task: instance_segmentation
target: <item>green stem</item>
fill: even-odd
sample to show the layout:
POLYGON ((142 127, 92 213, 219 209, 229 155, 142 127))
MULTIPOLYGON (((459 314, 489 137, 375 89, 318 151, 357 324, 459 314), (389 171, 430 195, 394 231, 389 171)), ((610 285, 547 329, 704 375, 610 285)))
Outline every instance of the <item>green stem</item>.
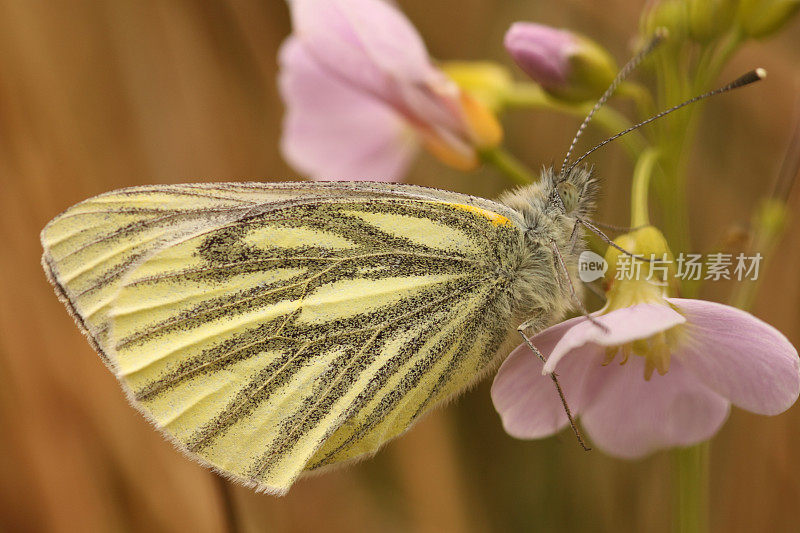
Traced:
MULTIPOLYGON (((688 109, 675 112, 669 120, 664 121, 663 127, 659 131, 657 144, 663 148, 664 176, 656 183, 657 195, 661 201, 664 232, 673 250, 680 252, 688 251, 691 245, 688 227, 688 205, 686 200, 689 147, 695 134, 704 103, 701 102, 688 109)), ((717 50, 704 52, 699 61, 700 68, 693 83, 689 85, 681 74, 680 67, 674 58, 665 58, 660 66, 665 83, 667 102, 677 103, 709 89, 711 84, 718 76, 725 64, 736 51, 741 43, 744 36, 739 29, 734 29, 721 43, 717 50)), ((685 281, 683 285, 684 294, 688 295, 692 290, 685 281)))
POLYGON ((641 155, 637 161, 633 174, 631 194, 631 227, 636 227, 649 225, 649 186, 651 177, 659 157, 659 151, 655 148, 648 148, 641 155))
MULTIPOLYGON (((548 94, 537 85, 529 83, 518 83, 505 93, 503 102, 506 106, 557 111, 583 119, 591 110, 595 103, 570 103, 554 98, 548 94)), ((632 123, 621 114, 609 107, 602 107, 594 116, 593 121, 604 129, 608 134, 613 135, 630 127, 632 123)), ((619 139, 634 160, 648 145, 647 141, 637 130, 619 139)))
POLYGON ((696 79, 693 87, 696 92, 701 92, 708 89, 709 85, 717 78, 724 67, 745 39, 746 37, 741 28, 735 27, 723 40, 717 50, 710 55, 707 63, 703 64, 703 70, 698 70, 696 79))
POLYGON ((673 531, 677 533, 704 533, 708 531, 709 518, 708 513, 709 463, 709 442, 686 448, 677 448, 672 451, 674 477, 673 484, 674 489, 673 504, 675 509, 674 514, 673 531))
POLYGON ((672 249, 678 252, 687 252, 691 246, 688 228, 689 217, 687 199, 687 156, 685 148, 687 144, 684 137, 684 132, 693 129, 690 124, 680 121, 685 126, 683 132, 675 132, 673 140, 658 144, 663 147, 663 172, 660 179, 656 184, 656 196, 660 199, 663 229, 666 237, 672 249))
POLYGON ((639 116, 648 117, 654 115, 657 111, 652 93, 641 84, 629 81, 622 82, 617 90, 617 95, 629 97, 635 102, 639 116))
POLYGON ((500 146, 488 149, 485 149, 480 152, 480 157, 483 162, 491 165, 519 185, 527 185, 538 180, 535 174, 525 165, 505 149, 500 146))
POLYGON ((541 87, 535 84, 522 82, 515 84, 504 93, 502 101, 504 105, 512 107, 535 108, 550 108, 554 99, 547 94, 541 87))
MULTIPOLYGON (((759 272, 763 273, 767 265, 774 255, 785 230, 789 213, 785 200, 777 198, 768 198, 762 202, 753 218, 753 236, 752 243, 749 248, 751 257, 756 253, 762 256, 759 272)), ((747 311, 755 302, 756 294, 760 285, 761 275, 755 279, 744 279, 738 282, 732 292, 730 299, 731 305, 747 311)))
MULTIPOLYGON (((687 251, 690 246, 688 227, 688 208, 686 200, 686 146, 691 135, 690 126, 692 115, 695 107, 675 112, 658 126, 655 144, 661 148, 663 173, 655 184, 656 196, 660 201, 663 231, 672 249, 679 252, 687 251)), ((689 89, 685 88, 684 76, 678 63, 676 55, 659 54, 659 68, 660 76, 663 80, 661 104, 665 107, 685 100, 689 89)))

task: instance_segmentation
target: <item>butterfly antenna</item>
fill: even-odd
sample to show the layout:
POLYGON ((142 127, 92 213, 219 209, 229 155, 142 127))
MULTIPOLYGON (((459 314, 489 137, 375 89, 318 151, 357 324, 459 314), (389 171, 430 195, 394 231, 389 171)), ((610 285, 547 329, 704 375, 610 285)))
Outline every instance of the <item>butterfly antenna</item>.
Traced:
MULTIPOLYGON (((573 431, 581 447, 586 451, 590 451, 591 448, 587 446, 578 427, 573 418, 572 413, 567 403, 566 398, 555 373, 553 372, 549 374, 553 382, 563 406, 571 428, 573 431)), ((530 349, 543 364, 547 362, 542 354, 533 344, 524 331, 520 330, 519 332, 528 348, 530 349)))
POLYGON ((665 39, 668 33, 665 28, 659 28, 647 43, 642 50, 629 60, 622 68, 606 90, 587 115, 579 127, 568 149, 561 167, 560 175, 564 176, 564 170, 568 163, 574 149, 578 141, 585 129, 596 113, 606 102, 613 94, 624 79, 665 39))
POLYGON ((670 108, 663 111, 608 138, 585 153, 567 168, 566 172, 568 173, 578 164, 593 152, 618 138, 662 117, 686 106, 715 95, 721 94, 750 84, 761 80, 765 78, 767 73, 763 68, 757 68, 743 75, 726 85, 703 94, 694 97, 670 108))
POLYGON ((600 239, 608 245, 613 247, 619 251, 635 259, 647 262, 652 262, 652 260, 643 256, 635 254, 621 247, 617 244, 599 228, 589 221, 581 218, 576 218, 576 226, 580 224, 584 226, 600 237, 600 239))
MULTIPOLYGON (((625 233, 634 231, 646 227, 643 225, 634 227, 628 226, 622 226, 605 223, 593 220, 589 220, 590 223, 600 228, 611 231, 619 233, 625 233)), ((581 220, 587 220, 586 218, 581 220)))

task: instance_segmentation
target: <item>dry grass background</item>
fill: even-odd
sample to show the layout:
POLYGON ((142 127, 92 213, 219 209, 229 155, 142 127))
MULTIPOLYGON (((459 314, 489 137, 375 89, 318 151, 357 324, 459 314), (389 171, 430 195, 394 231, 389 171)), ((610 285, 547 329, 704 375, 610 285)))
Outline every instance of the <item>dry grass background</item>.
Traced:
MULTIPOLYGON (((232 518, 242 531, 507 531, 512 530, 667 531, 670 505, 668 456, 663 453, 633 464, 582 452, 567 434, 542 442, 518 442, 504 434, 490 404, 487 383, 427 419, 372 460, 343 471, 301 481, 286 498, 277 499, 228 484, 181 456, 127 405, 119 388, 58 303, 39 266, 39 229, 55 214, 79 200, 118 187, 140 184, 211 180, 292 178, 293 174, 277 153, 282 108, 275 89, 277 47, 289 31, 286 4, 277 0, 0 0, 0 529, 11 531, 228 531, 232 518)), ((743 49, 726 72, 732 77, 756 65, 771 71, 766 84, 709 103, 693 155, 691 191, 695 248, 712 247, 730 227, 746 223, 758 199, 768 191, 786 149, 800 102, 800 21, 796 21, 777 38, 743 49)), ((800 408, 767 419, 736 412, 712 445, 712 520, 716 531, 795 531, 800 483, 800 408)), ((400 0, 438 58, 504 60, 501 36, 512 20, 527 19, 576 28, 604 43, 622 60, 636 30, 641 1, 400 0)), ((800 344, 800 225, 794 216, 777 258, 766 272, 755 311, 800 344)), ((538 111, 508 118, 509 145, 533 166, 557 160, 576 125, 576 120, 538 111)), ((462 176, 423 156, 409 181, 493 197, 509 183, 488 171, 462 176)), ((630 165, 618 147, 595 158, 606 185, 600 219, 625 224, 630 165)))

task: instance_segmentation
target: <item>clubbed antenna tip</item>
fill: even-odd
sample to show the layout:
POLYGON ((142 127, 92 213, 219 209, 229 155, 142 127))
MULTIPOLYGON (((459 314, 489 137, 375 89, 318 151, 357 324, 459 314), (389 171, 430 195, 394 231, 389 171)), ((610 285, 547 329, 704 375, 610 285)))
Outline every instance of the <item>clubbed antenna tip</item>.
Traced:
POLYGON ((586 152, 574 162, 566 169, 567 173, 589 155, 606 144, 643 126, 675 111, 698 101, 739 88, 764 79, 767 74, 766 70, 762 68, 757 68, 748 72, 726 85, 719 88, 694 97, 659 113, 610 137, 586 152))
POLYGON ((738 88, 765 79, 767 75, 767 71, 762 68, 757 68, 746 73, 730 83, 722 89, 727 90, 738 88))

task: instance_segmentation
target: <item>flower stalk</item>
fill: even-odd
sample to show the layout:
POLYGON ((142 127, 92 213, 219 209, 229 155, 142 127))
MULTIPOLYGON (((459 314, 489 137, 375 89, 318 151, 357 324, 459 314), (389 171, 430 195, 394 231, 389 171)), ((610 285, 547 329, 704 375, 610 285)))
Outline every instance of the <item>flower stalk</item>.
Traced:
MULTIPOLYGON (((503 98, 503 102, 506 107, 550 110, 573 116, 582 119, 592 110, 593 102, 571 103, 557 99, 546 93, 541 87, 532 83, 518 82, 509 87, 503 98)), ((593 123, 605 130, 608 135, 613 135, 630 127, 632 123, 620 113, 609 107, 603 107, 594 115, 593 123)), ((620 141, 632 159, 636 160, 641 153, 648 147, 648 142, 640 132, 632 132, 631 134, 621 137, 620 141)))
POLYGON ((709 517, 708 507, 709 489, 709 470, 710 448, 709 441, 698 445, 686 448, 677 448, 672 451, 672 458, 674 473, 673 483, 674 489, 674 511, 673 532, 678 533, 704 533, 708 531, 709 517))
POLYGON ((534 182, 538 179, 534 173, 528 169, 525 165, 509 152, 500 146, 489 148, 479 151, 479 158, 485 163, 492 166, 516 184, 521 185, 527 185, 534 182))
POLYGON ((659 151, 655 148, 647 148, 640 156, 635 167, 632 181, 631 200, 631 227, 636 228, 642 226, 650 225, 649 214, 649 186, 654 169, 659 158, 659 151))

